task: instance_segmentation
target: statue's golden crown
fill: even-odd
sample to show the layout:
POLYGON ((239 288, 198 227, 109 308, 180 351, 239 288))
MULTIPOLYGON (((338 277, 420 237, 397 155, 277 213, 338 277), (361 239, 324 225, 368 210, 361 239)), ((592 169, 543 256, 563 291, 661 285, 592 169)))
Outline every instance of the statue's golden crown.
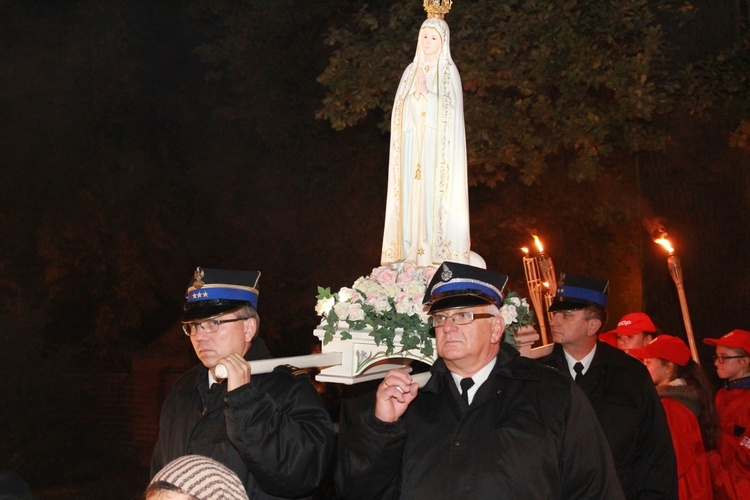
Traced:
POLYGON ((451 8, 452 4, 452 0, 424 0, 424 8, 427 13, 427 17, 430 18, 443 19, 445 14, 449 12, 451 8))

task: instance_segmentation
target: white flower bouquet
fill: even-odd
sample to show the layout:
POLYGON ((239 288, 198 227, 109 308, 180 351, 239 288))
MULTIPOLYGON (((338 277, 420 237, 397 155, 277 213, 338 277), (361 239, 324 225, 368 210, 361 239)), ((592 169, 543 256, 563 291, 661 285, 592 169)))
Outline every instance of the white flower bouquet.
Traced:
MULTIPOLYGON (((316 313, 323 318, 321 326, 325 332, 323 343, 328 343, 337 331, 341 320, 346 322, 351 330, 363 330, 368 326, 372 328, 371 334, 377 345, 386 344, 389 356, 393 351, 396 329, 402 329, 401 336, 402 352, 417 348, 426 356, 433 356, 434 349, 426 314, 422 304, 425 290, 436 270, 432 267, 416 267, 413 263, 405 262, 400 264, 375 267, 369 276, 358 278, 351 288, 344 287, 332 294, 329 288, 318 287, 316 313)), ((352 338, 348 331, 341 331, 342 339, 352 338)))
MULTIPOLYGON (((369 326, 377 346, 386 343, 388 356, 392 353, 395 347, 394 341, 397 329, 401 329, 401 351, 417 349, 425 356, 432 356, 434 352, 433 340, 422 303, 426 289, 436 270, 434 267, 416 267, 413 263, 405 262, 400 264, 375 267, 369 276, 357 279, 351 288, 345 287, 332 294, 330 288, 319 287, 315 311, 322 319, 321 326, 325 333, 323 343, 327 345, 338 331, 343 339, 352 338, 347 330, 339 330, 339 322, 345 322, 351 330, 363 330, 369 326)), ((522 327, 535 325, 534 314, 525 298, 520 298, 516 292, 509 291, 500 310, 506 326, 503 340, 516 347, 515 335, 522 327)))
POLYGON ((517 293, 513 291, 509 291, 504 299, 503 305, 500 309, 500 313, 504 320, 506 326, 503 340, 517 348, 516 335, 521 328, 526 327, 533 327, 535 323, 534 313, 525 298, 519 297, 517 293))

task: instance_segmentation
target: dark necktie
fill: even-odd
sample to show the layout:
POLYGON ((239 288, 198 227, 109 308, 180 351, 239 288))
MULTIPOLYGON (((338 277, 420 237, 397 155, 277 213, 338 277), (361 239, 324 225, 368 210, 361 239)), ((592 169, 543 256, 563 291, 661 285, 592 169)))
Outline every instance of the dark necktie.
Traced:
POLYGON ((582 363, 580 362, 576 362, 573 367, 574 370, 576 374, 575 379, 575 383, 580 383, 580 381, 582 377, 583 368, 584 368, 582 363))
POLYGON ((468 393, 469 389, 474 385, 473 379, 469 377, 470 378, 464 378, 460 381, 460 385, 462 390, 461 396, 463 401, 468 408, 469 402, 468 393))

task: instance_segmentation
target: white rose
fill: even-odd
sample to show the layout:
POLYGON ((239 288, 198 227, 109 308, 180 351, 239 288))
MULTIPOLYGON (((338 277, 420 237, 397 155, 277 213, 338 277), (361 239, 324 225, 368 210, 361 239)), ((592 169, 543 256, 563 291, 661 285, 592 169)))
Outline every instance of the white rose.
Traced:
POLYGON ((413 315, 412 306, 408 296, 405 293, 401 292, 394 297, 395 305, 395 309, 397 313, 402 314, 413 315))
POLYGON ((349 321, 360 321, 364 319, 365 315, 364 311, 361 303, 355 303, 349 304, 348 317, 349 321))
POLYGON ((326 315, 334 305, 335 301, 334 297, 326 297, 328 298, 319 299, 316 304, 315 309, 317 315, 322 316, 326 315))
POLYGON ((513 322, 514 323, 518 315, 516 308, 513 306, 505 305, 500 309, 500 313, 504 321, 506 326, 510 326, 513 322))
POLYGON ((367 297, 375 295, 384 295, 385 293, 381 285, 378 284, 371 280, 364 280, 358 289, 367 297))
POLYGON ((336 314, 340 320, 344 320, 348 319, 350 307, 351 303, 347 302, 339 302, 334 306, 334 310, 336 314))
POLYGON ((393 285, 384 285, 383 288, 387 297, 391 297, 392 298, 396 296, 401 290, 399 286, 397 285, 391 284, 393 285))
POLYGON ((339 291, 338 294, 339 300, 343 302, 347 302, 352 300, 352 299, 357 293, 354 289, 346 287, 342 287, 339 291))
POLYGON ((377 313, 382 313, 391 310, 391 307, 387 297, 382 295, 377 295, 369 297, 367 303, 373 307, 377 313))
POLYGON ((365 294, 367 293, 367 289, 369 288, 371 284, 371 280, 368 280, 370 279, 363 277, 361 277, 357 279, 353 285, 354 290, 359 290, 365 292, 365 294))
POLYGON ((404 292, 410 297, 415 297, 419 295, 424 293, 425 289, 425 286, 421 284, 417 281, 413 281, 408 283, 404 287, 404 292))
POLYGON ((511 297, 509 300, 511 304, 517 307, 521 305, 521 300, 517 297, 511 297))

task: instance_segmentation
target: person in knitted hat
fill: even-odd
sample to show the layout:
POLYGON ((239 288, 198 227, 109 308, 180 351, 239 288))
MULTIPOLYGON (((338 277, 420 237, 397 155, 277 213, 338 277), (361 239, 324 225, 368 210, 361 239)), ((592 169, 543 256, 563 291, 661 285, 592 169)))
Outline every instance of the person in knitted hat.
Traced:
POLYGON ((702 342, 715 348, 714 362, 719 378, 724 379, 724 386, 716 393, 715 404, 720 426, 720 435, 718 453, 709 456, 714 484, 714 492, 717 498, 744 499, 750 490, 750 330, 735 329, 719 338, 707 338, 702 342))
POLYGON ((215 460, 201 455, 186 455, 170 462, 154 476, 145 492, 145 500, 247 500, 248 496, 241 481, 234 472, 215 460))
POLYGON ((189 281, 182 318, 182 327, 200 362, 175 382, 162 407, 158 439, 152 456, 151 471, 152 477, 170 461, 189 454, 204 455, 218 461, 236 473, 252 499, 279 498, 309 498, 327 472, 335 435, 330 415, 306 371, 286 365, 276 367, 271 374, 252 374, 248 361, 270 357, 264 343, 257 338, 259 326, 258 301, 259 272, 203 268, 198 267, 189 281), (225 366, 225 374, 216 368, 220 365, 225 366))

